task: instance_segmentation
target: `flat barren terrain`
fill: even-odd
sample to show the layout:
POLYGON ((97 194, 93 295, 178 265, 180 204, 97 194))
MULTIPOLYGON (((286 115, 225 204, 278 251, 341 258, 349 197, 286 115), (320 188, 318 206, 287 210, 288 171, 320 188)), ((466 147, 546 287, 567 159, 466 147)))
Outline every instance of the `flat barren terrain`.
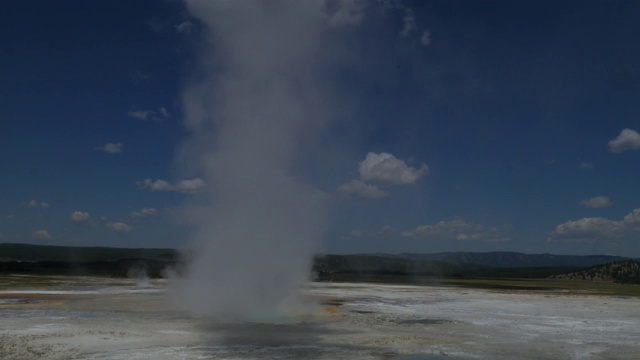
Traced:
POLYGON ((275 317, 266 322, 229 322, 193 316, 174 310, 175 297, 167 292, 167 283, 161 280, 147 281, 86 277, 25 276, 5 275, 0 278, 0 359, 441 359, 635 359, 640 352, 640 299, 634 295, 636 287, 617 287, 596 291, 576 285, 571 289, 548 286, 526 286, 522 283, 449 284, 426 286, 341 283, 311 283, 302 293, 311 305, 305 314, 275 317))

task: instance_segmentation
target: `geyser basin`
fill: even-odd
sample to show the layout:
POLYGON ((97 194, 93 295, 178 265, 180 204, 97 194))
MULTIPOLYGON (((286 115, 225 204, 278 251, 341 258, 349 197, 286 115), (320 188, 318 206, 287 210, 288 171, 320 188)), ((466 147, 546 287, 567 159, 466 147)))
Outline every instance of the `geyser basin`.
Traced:
POLYGON ((454 288, 355 284, 312 283, 304 288, 303 294, 324 305, 318 314, 288 323, 215 322, 210 319, 172 311, 166 299, 165 282, 152 281, 149 289, 137 288, 134 280, 72 277, 40 277, 30 286, 28 277, 19 280, 4 275, 0 279, 0 299, 56 296, 55 301, 0 303, 0 358, 5 359, 263 359, 284 358, 309 359, 492 359, 629 359, 630 354, 640 353, 640 327, 640 300, 634 297, 592 296, 545 291, 510 292, 454 288))

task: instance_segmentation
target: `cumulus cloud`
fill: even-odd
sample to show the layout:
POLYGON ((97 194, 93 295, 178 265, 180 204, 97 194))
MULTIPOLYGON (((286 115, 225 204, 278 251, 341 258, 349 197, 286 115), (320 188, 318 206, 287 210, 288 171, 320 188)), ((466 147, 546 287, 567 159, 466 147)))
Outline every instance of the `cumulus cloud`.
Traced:
POLYGON ((124 235, 130 233, 133 229, 131 226, 123 222, 110 222, 106 224, 106 227, 121 235, 124 235))
POLYGON ((380 198, 388 196, 388 193, 382 190, 374 185, 368 184, 360 180, 355 179, 347 183, 343 184, 338 187, 338 191, 345 194, 351 194, 360 196, 366 198, 372 198, 370 199, 380 198))
POLYGON ((47 230, 39 229, 41 230, 37 230, 32 233, 32 237, 36 239, 51 239, 52 237, 48 231, 47 230))
POLYGON ((623 129, 621 133, 613 140, 609 141, 608 146, 610 151, 614 153, 619 153, 630 150, 636 150, 640 149, 640 134, 634 130, 630 129, 623 129))
POLYGON ((145 180, 137 182, 137 185, 141 188, 147 189, 151 191, 171 191, 175 190, 174 185, 173 185, 167 181, 160 179, 153 181, 150 179, 145 179, 145 180))
POLYGON ((363 161, 359 164, 359 173, 362 180, 385 185, 401 185, 412 184, 428 172, 428 168, 426 164, 422 164, 419 169, 408 166, 403 160, 398 159, 393 155, 389 153, 377 153, 369 152, 363 161))
POLYGON ((369 152, 364 159, 359 165, 359 171, 360 179, 354 179, 349 182, 342 184, 338 187, 338 191, 345 194, 350 194, 372 199, 378 199, 388 196, 388 193, 380 188, 380 186, 393 186, 406 185, 414 183, 429 171, 426 164, 422 164, 419 169, 407 165, 405 161, 399 159, 389 153, 377 153, 369 152))
POLYGON ((124 150, 124 145, 121 143, 106 143, 105 145, 100 147, 96 147, 95 150, 110 154, 122 153, 124 150))
POLYGON ((589 208, 599 208, 610 207, 612 203, 609 197, 605 196, 596 196, 596 197, 585 199, 581 201, 581 205, 582 205, 589 208))
POLYGON ((28 207, 34 207, 49 208, 50 206, 48 203, 43 201, 41 202, 34 200, 32 200, 26 203, 27 208, 28 207))
POLYGON ((160 107, 157 111, 155 110, 135 110, 129 111, 127 115, 133 118, 143 121, 152 120, 156 121, 160 121, 164 119, 168 119, 170 117, 170 113, 164 107, 160 107))
POLYGON ((619 239, 625 235, 633 233, 640 233, 640 207, 627 214, 622 220, 612 220, 601 217, 588 217, 573 221, 568 221, 557 226, 550 234, 547 239, 547 243, 560 240, 581 242, 612 241, 619 239))
POLYGON ((154 208, 150 208, 146 207, 138 211, 134 211, 130 213, 130 217, 134 218, 149 217, 155 216, 158 215, 158 210, 154 208))
POLYGON ((549 236, 547 242, 560 239, 569 240, 591 241, 602 240, 610 240, 619 237, 623 233, 626 226, 623 221, 614 221, 600 217, 592 217, 588 218, 584 218, 574 221, 568 221, 557 226, 549 236))
POLYGON ((510 228, 509 226, 494 227, 489 227, 482 225, 469 223, 461 219, 457 218, 449 221, 441 221, 435 224, 425 225, 419 226, 412 230, 403 231, 401 235, 411 238, 422 238, 438 240, 478 241, 495 242, 509 241, 512 238, 508 235, 510 228))
POLYGON ((77 224, 81 224, 86 223, 90 220, 90 214, 87 212, 77 211, 75 211, 71 213, 70 217, 71 221, 77 224))
POLYGON ((182 180, 176 183, 172 183, 165 180, 159 179, 152 181, 151 179, 147 179, 137 182, 137 184, 140 188, 147 189, 151 191, 173 191, 185 194, 197 194, 203 192, 207 186, 201 178, 197 177, 195 178, 182 180))

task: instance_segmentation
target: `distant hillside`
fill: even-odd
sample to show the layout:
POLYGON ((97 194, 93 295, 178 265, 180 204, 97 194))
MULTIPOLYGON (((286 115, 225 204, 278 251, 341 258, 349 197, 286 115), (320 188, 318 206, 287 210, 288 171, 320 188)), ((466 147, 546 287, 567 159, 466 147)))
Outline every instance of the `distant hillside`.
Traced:
POLYGON ((167 261, 175 261, 178 256, 178 252, 173 249, 119 248, 105 247, 86 247, 54 246, 23 244, 0 243, 0 262, 13 261, 54 261, 77 262, 106 261, 116 261, 132 259, 137 259, 167 261))
MULTIPOLYGON (((313 269, 318 278, 324 280, 357 279, 370 280, 380 276, 390 276, 402 278, 420 277, 437 278, 543 278, 559 274, 577 273, 592 266, 618 261, 626 258, 599 255, 591 256, 574 256, 545 254, 533 255, 511 252, 472 253, 467 251, 429 254, 412 254, 408 253, 396 255, 385 254, 367 255, 330 255, 316 256, 313 269)), ((51 246, 20 244, 0 244, 0 272, 79 274, 98 274, 116 276, 125 276, 129 268, 141 267, 158 276, 167 268, 181 270, 179 251, 172 249, 131 249, 127 248, 51 246)))
POLYGON ((559 279, 601 281, 609 281, 622 284, 640 284, 640 261, 636 260, 624 260, 617 262, 596 266, 578 271, 571 272, 564 274, 550 276, 549 278, 555 279, 559 279))
POLYGON ((465 252, 443 252, 441 253, 422 254, 416 253, 403 253, 398 255, 398 257, 407 259, 440 261, 452 264, 470 264, 506 268, 535 267, 555 267, 562 266, 587 267, 629 259, 624 257, 601 255, 589 255, 585 256, 567 255, 539 254, 527 254, 515 252, 489 252, 485 253, 465 252))
POLYGON ((150 277, 162 277, 167 269, 174 268, 178 259, 178 251, 171 249, 132 249, 124 248, 51 246, 20 244, 0 244, 0 272, 7 273, 63 275, 87 275, 100 276, 127 277, 133 274, 145 274, 150 277))
POLYGON ((314 271, 320 280, 339 280, 345 276, 349 275, 348 279, 353 279, 352 275, 357 275, 356 279, 363 280, 367 277, 373 277, 380 275, 406 276, 410 277, 415 276, 441 278, 544 278, 553 275, 566 273, 580 270, 585 267, 567 266, 527 267, 502 268, 483 265, 469 264, 454 264, 441 261, 412 259, 399 256, 380 255, 331 255, 317 256, 314 262, 314 271))

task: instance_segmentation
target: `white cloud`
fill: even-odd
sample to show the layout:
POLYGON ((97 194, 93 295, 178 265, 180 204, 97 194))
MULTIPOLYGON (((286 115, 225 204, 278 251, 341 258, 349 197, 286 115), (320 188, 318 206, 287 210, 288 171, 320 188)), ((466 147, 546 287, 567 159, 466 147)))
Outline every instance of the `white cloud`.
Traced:
POLYGON ((154 208, 150 208, 146 207, 138 211, 134 211, 130 213, 130 217, 134 218, 147 217, 155 216, 158 214, 158 210, 154 208))
POLYGON ((596 197, 585 199, 581 201, 581 205, 582 205, 589 208, 599 208, 610 207, 612 203, 609 197, 605 196, 596 196, 596 197))
POLYGON ((429 46, 431 43, 432 42, 431 33, 429 30, 425 30, 422 35, 420 39, 420 43, 424 46, 429 46))
POLYGON ((133 110, 129 112, 128 111, 128 116, 135 118, 139 120, 147 120, 153 112, 154 111, 148 110, 133 110))
POLYGON ((586 241, 592 241, 617 238, 624 232, 625 226, 624 221, 614 221, 600 217, 594 217, 590 218, 584 218, 574 221, 568 221, 557 226, 549 236, 547 242, 559 239, 586 241))
POLYGON ((175 191, 185 194, 194 194, 201 193, 206 188, 205 184, 203 180, 199 178, 192 179, 188 179, 182 180, 175 184, 175 191))
POLYGON ((403 20, 403 28, 400 33, 400 35, 406 37, 410 36, 412 32, 416 29, 416 24, 414 14, 412 10, 408 8, 405 8, 405 14, 403 20))
POLYGON ((161 107, 157 110, 133 110, 128 112, 127 115, 133 118, 143 121, 149 120, 160 121, 164 119, 168 119, 170 116, 170 114, 165 107, 161 107))
POLYGON ((413 238, 422 238, 440 240, 476 241, 499 242, 512 240, 507 234, 510 228, 508 226, 496 227, 485 227, 487 226, 468 223, 461 219, 457 218, 449 221, 441 221, 432 225, 424 225, 416 227, 415 229, 401 232, 403 236, 413 238))
POLYGON ((48 231, 40 229, 41 230, 37 230, 32 233, 32 237, 38 239, 51 239, 52 237, 48 231))
POLYGON ((347 194, 352 194, 371 199, 380 198, 388 196, 388 193, 380 189, 374 185, 368 184, 360 180, 355 179, 347 183, 343 184, 338 187, 338 191, 347 194))
POLYGON ((398 159, 393 155, 389 153, 377 153, 369 152, 364 159, 359 165, 359 171, 360 179, 354 179, 349 182, 342 184, 338 187, 338 191, 342 193, 356 195, 367 198, 374 199, 378 199, 388 196, 388 193, 380 188, 379 186, 407 185, 415 182, 429 171, 426 164, 422 164, 419 169, 408 166, 403 160, 398 159))
POLYGON ((389 153, 378 153, 369 152, 363 161, 359 164, 359 172, 362 180, 386 185, 401 185, 412 184, 428 172, 428 168, 426 164, 422 164, 419 169, 408 166, 403 160, 398 159, 393 155, 389 153))
POLYGON ((175 25, 175 28, 177 33, 186 34, 190 33, 192 31, 194 24, 190 21, 187 20, 177 25, 175 25))
POLYGON ((104 146, 95 148, 96 151, 101 151, 105 153, 112 154, 121 153, 124 151, 124 147, 122 143, 106 143, 104 146))
POLYGON ((147 189, 151 191, 173 191, 178 192, 184 194, 195 194, 203 192, 206 187, 205 183, 201 178, 197 177, 193 179, 185 179, 173 184, 165 180, 160 179, 153 181, 150 179, 146 179, 142 181, 138 181, 137 184, 140 188, 147 189))
POLYGON ((77 224, 85 223, 89 221, 90 219, 90 214, 87 212, 77 211, 75 211, 71 213, 70 217, 71 221, 77 224))
POLYGON ((34 207, 49 208, 50 206, 48 203, 43 201, 41 202, 34 200, 32 200, 27 203, 26 204, 27 207, 34 207))
POLYGON ((610 152, 619 153, 630 150, 636 150, 640 149, 640 134, 634 130, 630 129, 623 129, 619 136, 612 140, 608 144, 610 152))
POLYGON ((579 242, 584 241, 590 242, 599 241, 613 241, 632 233, 640 233, 640 207, 627 214, 621 221, 612 220, 600 217, 590 217, 572 221, 568 221, 557 226, 550 234, 547 239, 547 242, 560 240, 577 241, 579 242))
POLYGON ((146 180, 136 182, 138 183, 136 184, 141 188, 147 189, 153 191, 172 191, 174 190, 174 186, 170 183, 164 180, 159 179, 155 181, 153 181, 150 179, 144 179, 146 180))
POLYGON ((394 227, 389 225, 385 225, 380 229, 380 233, 385 234, 391 234, 396 232, 397 231, 394 227))
POLYGON ((15 219, 15 215, 13 214, 8 214, 6 217, 6 219, 10 220, 15 219))
POLYGON ((106 227, 121 235, 123 235, 131 232, 133 229, 131 226, 125 223, 121 222, 110 222, 106 224, 106 227))

